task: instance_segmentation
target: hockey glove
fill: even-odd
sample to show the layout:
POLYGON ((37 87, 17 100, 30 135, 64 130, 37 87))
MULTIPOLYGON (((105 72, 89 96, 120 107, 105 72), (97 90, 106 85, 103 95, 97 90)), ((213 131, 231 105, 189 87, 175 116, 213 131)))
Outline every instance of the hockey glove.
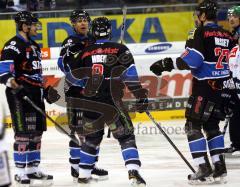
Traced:
POLYGON ((44 91, 44 95, 43 95, 47 102, 50 104, 54 103, 60 99, 60 95, 58 94, 57 90, 52 87, 53 86, 48 86, 44 91))
POLYGON ((136 111, 139 111, 137 112, 142 113, 148 110, 148 96, 147 98, 148 91, 145 89, 142 88, 138 90, 133 93, 135 96, 137 100, 136 101, 136 111))
POLYGON ((159 76, 161 75, 163 71, 168 71, 170 72, 173 68, 174 70, 173 62, 171 58, 165 58, 163 59, 162 59, 156 62, 150 66, 150 69, 155 75, 159 76))

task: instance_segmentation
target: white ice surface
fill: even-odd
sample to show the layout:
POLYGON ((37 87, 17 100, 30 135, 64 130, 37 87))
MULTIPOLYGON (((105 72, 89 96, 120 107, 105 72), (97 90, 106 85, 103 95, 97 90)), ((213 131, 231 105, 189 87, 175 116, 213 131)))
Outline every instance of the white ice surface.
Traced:
MULTIPOLYGON (((165 138, 158 130, 154 129, 155 126, 150 122, 147 123, 135 124, 136 129, 135 129, 138 148, 142 165, 140 172, 146 181, 148 187, 156 187, 160 186, 165 187, 177 187, 192 186, 187 183, 187 175, 191 173, 190 169, 178 155, 165 138), (152 131, 149 130, 151 126, 152 131)), ((74 186, 70 174, 70 167, 68 161, 69 156, 68 145, 68 137, 61 134, 53 127, 50 127, 44 134, 42 142, 42 157, 41 168, 50 174, 54 175, 54 187, 69 187, 74 186)), ((121 155, 120 148, 117 141, 112 138, 108 139, 105 134, 101 147, 98 166, 108 170, 109 172, 109 180, 91 184, 91 187, 103 186, 106 187, 126 187, 130 186, 129 184, 127 172, 121 155)), ((183 132, 184 120, 178 121, 169 121, 161 122, 162 126, 167 130, 169 136, 181 151, 191 164, 193 164, 189 151, 186 136, 183 132)), ((240 171, 240 158, 231 159, 226 160, 228 171, 228 183, 224 185, 227 187, 238 187, 240 184, 240 179, 239 175, 240 171)), ((14 166, 12 158, 12 153, 13 133, 11 129, 8 129, 6 138, 9 149, 10 165, 12 176, 14 175, 14 166)), ((228 131, 226 134, 226 145, 229 145, 228 131)), ((223 186, 223 185, 210 185, 213 186, 223 186)))

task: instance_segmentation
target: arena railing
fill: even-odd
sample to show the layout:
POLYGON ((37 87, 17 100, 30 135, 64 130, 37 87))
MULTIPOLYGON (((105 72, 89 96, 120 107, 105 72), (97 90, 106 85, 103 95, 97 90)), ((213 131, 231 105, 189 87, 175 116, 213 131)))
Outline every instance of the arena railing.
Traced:
MULTIPOLYGON (((150 5, 132 6, 127 6, 127 9, 129 14, 136 13, 156 13, 163 12, 190 11, 194 10, 194 7, 198 4, 194 3, 186 3, 188 4, 184 4, 154 5, 150 5)), ((86 8, 85 10, 89 12, 92 16, 109 15, 113 15, 122 14, 122 7, 106 7, 104 8, 86 8)), ((72 10, 73 9, 68 9, 70 10, 55 10, 37 11, 33 12, 36 13, 46 18, 51 17, 64 17, 69 16, 69 15, 72 10)), ((219 10, 225 10, 230 7, 234 5, 240 5, 239 1, 233 1, 229 2, 218 2, 219 5, 221 9, 219 10)), ((12 16, 17 13, 15 12, 4 12, 0 13, 0 19, 12 19, 12 16)))

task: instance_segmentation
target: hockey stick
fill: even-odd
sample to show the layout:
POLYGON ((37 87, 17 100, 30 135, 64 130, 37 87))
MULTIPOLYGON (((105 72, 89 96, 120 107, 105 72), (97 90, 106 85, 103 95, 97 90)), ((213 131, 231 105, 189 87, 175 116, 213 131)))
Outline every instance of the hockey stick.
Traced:
POLYGON ((77 144, 79 144, 78 139, 74 136, 76 135, 70 134, 60 125, 60 124, 55 121, 47 114, 40 108, 30 99, 28 98, 30 97, 25 96, 22 98, 26 101, 39 112, 45 117, 48 119, 55 125, 59 128, 61 132, 68 136, 73 141, 77 144))
POLYGON ((146 113, 151 120, 157 127, 165 137, 175 150, 177 152, 187 165, 192 171, 194 174, 195 172, 195 171, 193 167, 191 165, 179 150, 169 137, 165 132, 160 125, 160 124, 157 123, 149 111, 146 111, 146 113))
POLYGON ((123 20, 121 29, 120 38, 120 42, 122 45, 123 42, 125 30, 126 18, 127 11, 127 7, 124 5, 122 9, 123 15, 123 20))

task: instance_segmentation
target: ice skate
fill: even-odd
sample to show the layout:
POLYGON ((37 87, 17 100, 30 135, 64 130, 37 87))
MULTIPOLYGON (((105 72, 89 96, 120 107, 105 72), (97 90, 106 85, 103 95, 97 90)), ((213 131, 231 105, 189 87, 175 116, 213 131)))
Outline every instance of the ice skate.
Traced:
POLYGON ((146 182, 145 181, 141 176, 137 170, 130 170, 129 172, 128 170, 129 178, 130 182, 131 180, 131 186, 134 187, 144 187, 146 186, 146 182))
MULTIPOLYGON (((108 178, 108 171, 105 170, 100 168, 94 167, 94 168, 91 173, 92 175, 92 180, 95 179, 95 181, 98 180, 107 180, 108 178)), ((73 182, 76 183, 78 183, 79 172, 77 170, 72 167, 71 168, 71 174, 73 178, 73 182)))
POLYGON ((73 178, 73 183, 76 183, 74 184, 78 183, 78 180, 79 174, 78 170, 74 169, 76 168, 71 167, 71 175, 73 178))
POLYGON ((14 177, 15 183, 16 181, 16 186, 19 187, 29 187, 30 185, 30 180, 26 174, 18 175, 17 173, 14 177))
POLYGON ((27 174, 27 175, 31 182, 30 186, 51 186, 53 183, 53 176, 51 175, 46 174, 39 170, 37 170, 33 173, 27 174))
POLYGON ((220 183, 222 184, 227 183, 226 179, 227 173, 225 162, 224 156, 222 155, 218 156, 220 157, 220 160, 214 163, 214 166, 213 177, 216 183, 220 183))
POLYGON ((108 178, 108 171, 100 168, 94 167, 94 168, 91 173, 92 175, 92 177, 97 178, 99 180, 107 180, 108 178))
POLYGON ((205 163, 199 165, 198 170, 199 171, 197 171, 193 174, 188 175, 189 184, 193 185, 206 184, 210 184, 214 182, 212 175, 213 172, 210 164, 208 159, 206 157, 205 159, 205 163))

